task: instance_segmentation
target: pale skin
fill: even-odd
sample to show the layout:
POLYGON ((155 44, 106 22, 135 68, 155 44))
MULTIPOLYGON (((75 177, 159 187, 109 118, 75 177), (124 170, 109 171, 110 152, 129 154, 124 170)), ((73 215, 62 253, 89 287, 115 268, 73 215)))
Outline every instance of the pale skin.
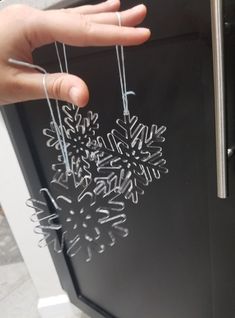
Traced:
MULTIPOLYGON (((0 30, 1 28, 0 40, 0 105, 9 104, 24 101, 45 98, 42 82, 43 75, 37 71, 24 67, 11 64, 8 60, 12 58, 33 64, 32 52, 37 48, 56 41, 69 45, 81 47, 88 46, 108 46, 119 45, 130 46, 142 44, 149 39, 150 35, 149 29, 137 27, 145 18, 147 11, 145 5, 139 5, 128 10, 120 12, 122 24, 122 27, 118 26, 118 19, 116 13, 120 8, 120 0, 109 0, 96 5, 87 5, 72 9, 67 9, 48 11, 43 11, 22 5, 14 5, 0 11, 0 30)), ((57 73, 47 75, 47 88, 50 98, 62 100, 72 103, 80 107, 84 106, 88 103, 89 97, 89 91, 85 82, 77 76, 69 74, 57 73)))

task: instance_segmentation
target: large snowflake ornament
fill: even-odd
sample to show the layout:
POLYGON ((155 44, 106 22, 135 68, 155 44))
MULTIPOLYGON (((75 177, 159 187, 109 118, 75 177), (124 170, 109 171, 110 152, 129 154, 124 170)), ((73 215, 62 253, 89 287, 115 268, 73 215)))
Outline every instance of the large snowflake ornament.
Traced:
POLYGON ((64 188, 60 189, 62 193, 52 194, 46 189, 40 190, 46 197, 42 200, 29 199, 27 203, 29 207, 34 208, 35 211, 32 217, 32 221, 36 222, 40 222, 35 228, 35 233, 44 235, 39 244, 40 247, 51 245, 57 253, 66 252, 71 258, 79 253, 85 258, 87 262, 91 261, 94 253, 98 253, 102 254, 107 248, 115 245, 119 238, 127 237, 129 232, 125 226, 126 220, 126 216, 124 212, 124 204, 120 194, 111 186, 105 182, 96 183, 91 181, 88 185, 84 182, 75 190, 73 180, 69 176, 67 192, 64 188), (65 232, 62 228, 66 228, 65 232))

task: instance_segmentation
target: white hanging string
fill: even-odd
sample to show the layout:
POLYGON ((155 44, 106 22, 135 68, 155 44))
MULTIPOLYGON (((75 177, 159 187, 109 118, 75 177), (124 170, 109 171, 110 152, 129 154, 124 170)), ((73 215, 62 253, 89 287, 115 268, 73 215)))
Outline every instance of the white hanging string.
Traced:
MULTIPOLYGON (((124 48, 125 47, 116 45, 116 51, 118 66, 120 82, 122 96, 124 112, 124 115, 128 115, 130 114, 129 112, 128 95, 132 94, 135 95, 135 93, 131 91, 127 91, 126 71, 125 62, 124 48)), ((118 23, 120 27, 122 26, 121 15, 119 12, 116 12, 117 17, 118 19, 118 23)))
POLYGON ((66 47, 64 43, 62 44, 63 48, 64 61, 65 65, 65 71, 64 69, 62 65, 62 61, 60 56, 59 49, 57 42, 55 42, 55 47, 58 60, 59 64, 60 70, 62 73, 66 72, 67 74, 69 73, 68 66, 68 61, 67 56, 66 47))
MULTIPOLYGON (((61 116, 59 104, 57 99, 56 101, 56 105, 57 113, 59 119, 59 123, 61 131, 62 138, 65 151, 66 163, 67 166, 66 167, 67 174, 70 174, 71 172, 71 168, 69 162, 68 154, 67 149, 64 132, 61 116)), ((64 72, 58 46, 57 42, 55 42, 55 45, 57 57, 61 73, 63 73, 64 72)), ((64 43, 63 45, 63 49, 64 57, 66 72, 68 75, 68 62, 67 58, 66 47, 64 43)), ((74 108, 74 105, 73 106, 74 108)))
POLYGON ((57 42, 55 42, 55 47, 58 61, 60 69, 60 72, 63 73, 64 72, 61 59, 58 46, 57 42))
MULTIPOLYGON (((48 74, 46 70, 40 66, 29 63, 15 59, 9 57, 8 61, 9 63, 30 68, 31 69, 35 69, 43 73, 44 73, 42 82, 44 91, 47 101, 50 113, 54 126, 57 137, 60 147, 63 158, 66 167, 66 171, 69 175, 71 172, 70 165, 69 163, 67 149, 64 136, 62 123, 61 119, 60 112, 58 112, 60 127, 58 125, 56 121, 51 103, 48 93, 46 79, 48 74)), ((59 107, 58 102, 59 101, 56 101, 57 107, 59 107)))
POLYGON ((65 44, 63 42, 63 51, 65 64, 65 68, 67 75, 69 73, 68 68, 68 62, 66 48, 65 44))
MULTIPOLYGON (((68 74, 69 73, 68 66, 68 61, 67 56, 66 47, 64 43, 62 44, 63 46, 63 51, 65 67, 65 71, 62 65, 62 62, 60 54, 59 49, 57 42, 55 42, 55 47, 58 61, 61 73, 67 72, 66 73, 68 74)), ((77 108, 79 109, 78 107, 73 104, 72 105, 73 109, 77 108)))

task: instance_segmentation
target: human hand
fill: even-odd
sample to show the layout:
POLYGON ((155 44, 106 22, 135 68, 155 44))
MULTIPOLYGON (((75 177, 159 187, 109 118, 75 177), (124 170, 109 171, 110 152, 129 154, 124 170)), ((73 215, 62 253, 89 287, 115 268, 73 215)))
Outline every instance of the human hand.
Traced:
MULTIPOLYGON (((146 15, 146 8, 143 4, 122 12, 121 11, 122 27, 118 26, 118 19, 115 13, 120 7, 120 0, 110 0, 96 5, 87 5, 71 9, 67 9, 44 11, 39 10, 23 5, 14 5, 6 8, 0 11, 0 27, 1 31, 0 38, 0 105, 8 104, 23 101, 45 98, 42 82, 43 75, 35 70, 24 67, 14 65, 8 62, 9 57, 15 59, 30 63, 33 63, 32 52, 39 47, 57 41, 70 45, 83 47, 88 46, 137 45, 146 42, 150 36, 150 31, 147 29, 134 27, 143 21, 146 15)), ((58 73, 47 75, 47 85, 48 93, 50 98, 64 100, 82 107, 87 104, 89 97, 89 91, 84 81, 75 75, 58 73)))

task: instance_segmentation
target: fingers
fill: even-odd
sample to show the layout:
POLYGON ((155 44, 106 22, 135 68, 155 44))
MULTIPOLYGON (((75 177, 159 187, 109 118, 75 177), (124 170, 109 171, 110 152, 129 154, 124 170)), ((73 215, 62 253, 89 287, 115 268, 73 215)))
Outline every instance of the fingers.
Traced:
MULTIPOLYGON (((28 38, 33 50, 37 47, 57 41, 74 46, 96 46, 119 45, 136 45, 147 41, 150 36, 150 31, 144 28, 124 27, 126 26, 121 27, 107 23, 109 19, 113 24, 116 15, 109 16, 105 15, 104 22, 98 17, 95 19, 99 19, 99 23, 93 22, 89 16, 75 14, 74 16, 61 11, 47 12, 38 11, 38 14, 31 21, 30 27, 28 29, 28 38)), ((146 14, 146 8, 143 4, 138 7, 123 13, 126 23, 133 24, 143 20, 146 14)), ((117 16, 116 18, 116 25, 117 23, 117 16)))
MULTIPOLYGON (((147 11, 146 7, 143 5, 139 5, 128 10, 127 10, 120 13, 122 25, 125 26, 134 26, 138 25, 143 22, 144 19, 146 15, 147 11)), ((118 25, 118 19, 116 13, 112 13, 107 13, 91 14, 87 16, 87 20, 91 23, 108 24, 114 25, 118 25)))
MULTIPOLYGON (((89 92, 87 86, 83 80, 76 76, 62 73, 57 73, 53 74, 46 74, 46 85, 48 94, 51 99, 56 99, 68 102, 76 105, 80 107, 84 107, 88 103, 89 97, 89 92)), ((17 100, 19 101, 41 99, 45 99, 45 93, 43 85, 43 74, 38 73, 34 72, 24 72, 18 74, 15 80, 17 84, 12 86, 17 95, 17 90, 18 92, 17 100), (21 90, 14 89, 17 87, 21 88, 21 90)))
POLYGON ((114 12, 119 10, 120 6, 120 0, 110 0, 103 2, 96 5, 86 5, 75 8, 70 9, 66 9, 67 12, 72 13, 87 14, 85 15, 91 14, 95 14, 103 12, 114 12))

